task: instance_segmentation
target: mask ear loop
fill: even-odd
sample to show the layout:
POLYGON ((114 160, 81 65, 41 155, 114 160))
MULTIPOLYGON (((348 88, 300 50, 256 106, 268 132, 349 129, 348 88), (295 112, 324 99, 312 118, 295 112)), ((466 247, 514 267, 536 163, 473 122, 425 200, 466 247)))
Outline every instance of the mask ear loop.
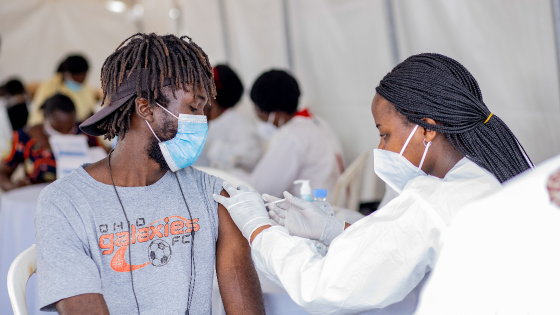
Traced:
MULTIPOLYGON (((161 143, 161 141, 154 131, 153 129, 147 120, 145 120, 145 121, 153 134, 158 141, 159 142, 161 143)), ((174 115, 174 114, 158 103, 156 102, 157 105, 163 109, 176 118, 179 119, 178 117, 174 115)))
POLYGON ((144 121, 147 123, 147 124, 149 128, 152 132, 155 137, 158 141, 159 142, 161 143, 161 141, 154 131, 151 126, 147 120, 144 121))
POLYGON ((179 118, 167 109, 158 103, 156 102, 157 105, 163 109, 176 118, 179 119, 179 118))
POLYGON ((405 150, 405 149, 410 141, 415 132, 419 126, 417 125, 416 125, 410 134, 405 143, 399 154, 401 156, 402 156, 405 150))
POLYGON ((419 172, 421 169, 423 164, 429 148, 431 146, 431 142, 430 140, 427 144, 424 138, 423 141, 423 142, 426 147, 424 152, 419 166, 416 172, 419 172))

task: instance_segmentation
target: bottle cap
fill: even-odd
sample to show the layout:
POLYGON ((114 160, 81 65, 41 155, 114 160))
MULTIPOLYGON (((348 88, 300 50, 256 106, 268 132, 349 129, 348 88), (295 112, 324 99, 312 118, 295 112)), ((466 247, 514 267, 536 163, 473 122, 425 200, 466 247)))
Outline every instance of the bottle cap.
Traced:
POLYGON ((326 198, 327 196, 327 190, 325 189, 314 189, 313 192, 314 198, 326 198))

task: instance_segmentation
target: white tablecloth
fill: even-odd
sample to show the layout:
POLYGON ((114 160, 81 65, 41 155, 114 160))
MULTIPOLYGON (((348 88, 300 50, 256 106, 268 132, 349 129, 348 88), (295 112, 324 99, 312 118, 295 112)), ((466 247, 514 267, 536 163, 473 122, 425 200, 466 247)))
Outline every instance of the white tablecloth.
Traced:
MULTIPOLYGON (((26 187, 7 192, 2 197, 0 203, 0 314, 13 314, 7 291, 7 274, 12 261, 23 251, 35 243, 34 226, 34 214, 38 197, 40 193, 47 184, 39 184, 26 187)), ((52 314, 54 313, 39 312, 36 275, 33 275, 27 284, 26 296, 29 314, 52 314)))
MULTIPOLYGON (((45 184, 26 187, 8 192, 2 196, 0 204, 0 314, 13 314, 7 291, 7 272, 13 260, 23 251, 35 243, 34 222, 34 214, 38 197, 45 184)), ((267 314, 283 315, 288 314, 308 314, 290 299, 284 290, 263 276, 259 275, 261 282, 266 310, 267 314)), ((39 306, 37 280, 36 275, 33 275, 28 283, 26 291, 27 306, 30 315, 47 314, 56 314, 49 312, 39 312, 39 306)), ((213 314, 225 314, 219 293, 217 282, 215 277, 212 302, 213 314)))

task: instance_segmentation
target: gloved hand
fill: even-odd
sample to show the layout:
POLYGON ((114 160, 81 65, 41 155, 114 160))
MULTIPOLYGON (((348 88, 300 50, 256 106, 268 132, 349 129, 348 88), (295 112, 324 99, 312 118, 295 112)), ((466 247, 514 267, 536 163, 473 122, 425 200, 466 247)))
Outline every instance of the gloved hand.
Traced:
MULTIPOLYGON (((308 238, 319 241, 328 246, 334 239, 344 231, 345 222, 333 216, 328 215, 316 205, 311 202, 295 197, 288 192, 284 192, 285 202, 268 205, 270 217, 277 223, 288 229, 290 235, 308 238)), ((267 202, 279 200, 278 198, 264 194, 262 197, 267 202)))
POLYGON ((240 230, 245 238, 250 242, 250 237, 255 230, 262 226, 271 225, 262 197, 256 192, 250 190, 246 185, 240 185, 236 190, 232 185, 225 181, 223 181, 223 187, 231 197, 229 198, 216 194, 212 194, 215 201, 223 205, 228 211, 234 222, 240 230))

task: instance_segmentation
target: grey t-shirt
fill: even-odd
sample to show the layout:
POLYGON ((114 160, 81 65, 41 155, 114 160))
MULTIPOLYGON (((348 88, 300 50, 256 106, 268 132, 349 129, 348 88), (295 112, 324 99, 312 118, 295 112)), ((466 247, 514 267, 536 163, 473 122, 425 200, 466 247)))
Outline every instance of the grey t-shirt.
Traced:
POLYGON ((142 314, 186 314, 191 273, 191 244, 194 244, 194 289, 191 303, 190 314, 210 314, 216 243, 218 236, 218 204, 213 200, 212 193, 221 193, 223 180, 190 167, 176 172, 179 179, 192 216, 190 217, 175 176, 172 172, 167 172, 157 183, 144 187, 116 187, 131 225, 129 233, 124 213, 112 186, 97 182, 81 167, 76 171, 46 187, 40 196, 35 217, 40 305, 43 310, 55 310, 54 304, 61 299, 87 293, 102 293, 111 314, 138 314, 129 269, 132 268, 134 288, 142 314), (132 262, 128 260, 131 249, 132 262))

